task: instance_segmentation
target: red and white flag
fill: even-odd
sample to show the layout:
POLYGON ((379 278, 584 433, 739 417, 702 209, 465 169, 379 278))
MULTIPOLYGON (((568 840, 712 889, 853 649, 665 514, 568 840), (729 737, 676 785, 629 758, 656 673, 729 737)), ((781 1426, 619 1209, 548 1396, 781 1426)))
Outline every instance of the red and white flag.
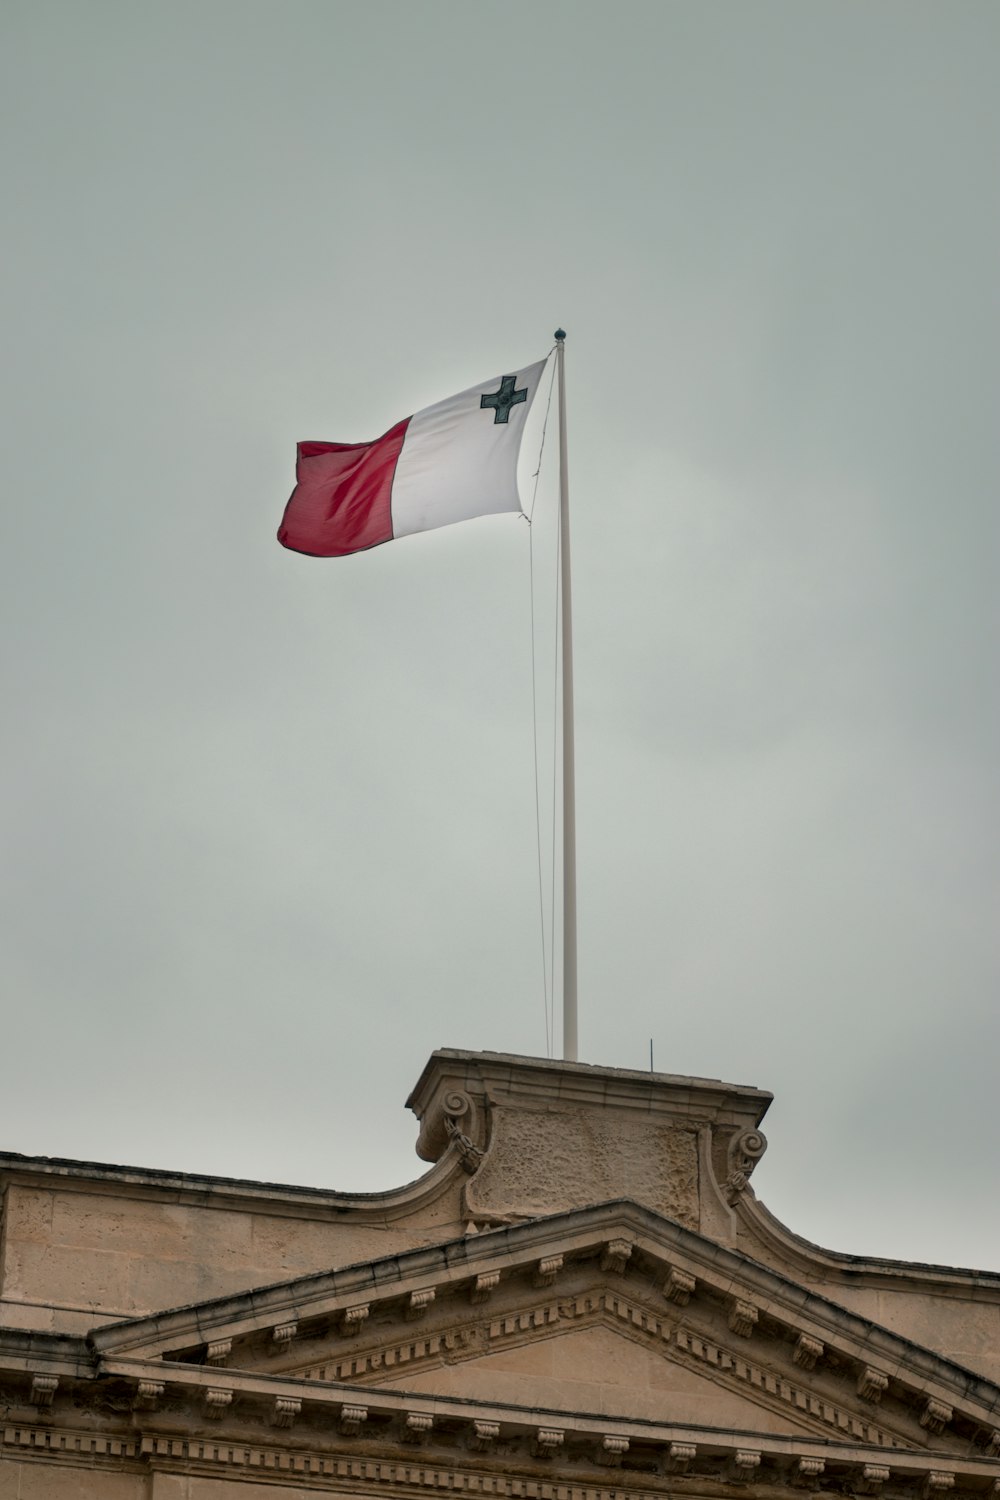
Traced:
POLYGON ((339 556, 367 549, 397 537, 484 515, 521 510, 516 473, 522 431, 545 365, 544 360, 473 387, 402 420, 373 442, 352 444, 309 441, 298 444, 296 483, 278 532, 278 541, 293 550, 316 556, 339 556))

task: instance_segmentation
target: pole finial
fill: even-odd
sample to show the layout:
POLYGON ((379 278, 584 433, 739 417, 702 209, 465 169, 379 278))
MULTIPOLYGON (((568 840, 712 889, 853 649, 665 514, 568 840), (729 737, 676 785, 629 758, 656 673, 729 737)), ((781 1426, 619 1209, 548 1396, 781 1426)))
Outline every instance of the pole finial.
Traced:
POLYGON ((554 336, 557 341, 561 342, 566 339, 566 333, 561 327, 556 329, 554 336))

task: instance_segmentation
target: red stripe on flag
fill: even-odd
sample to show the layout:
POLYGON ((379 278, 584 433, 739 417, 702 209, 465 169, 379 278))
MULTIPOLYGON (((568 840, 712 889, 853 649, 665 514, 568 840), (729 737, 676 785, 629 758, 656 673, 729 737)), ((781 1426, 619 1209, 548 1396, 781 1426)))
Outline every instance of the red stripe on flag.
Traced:
POLYGON ((305 441, 297 445, 296 486, 288 501, 277 538, 288 549, 316 556, 340 556, 372 547, 392 539, 391 500, 392 481, 410 418, 406 418, 373 443, 347 444, 305 441))

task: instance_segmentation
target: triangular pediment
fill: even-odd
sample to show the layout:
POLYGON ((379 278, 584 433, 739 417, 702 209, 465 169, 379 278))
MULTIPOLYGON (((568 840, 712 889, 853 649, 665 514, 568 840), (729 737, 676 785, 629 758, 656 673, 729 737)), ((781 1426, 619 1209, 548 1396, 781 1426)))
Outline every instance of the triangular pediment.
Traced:
POLYGON ((842 1376, 836 1354, 824 1346, 824 1359, 795 1364, 795 1348, 770 1321, 740 1333, 734 1305, 748 1318, 752 1305, 729 1298, 715 1304, 703 1294, 679 1304, 663 1297, 642 1277, 604 1272, 585 1261, 567 1269, 565 1260, 560 1270, 570 1285, 541 1288, 513 1276, 498 1284, 485 1304, 444 1298, 419 1320, 390 1319, 350 1338, 328 1330, 282 1357, 247 1346, 232 1351, 230 1360, 261 1372, 334 1383, 566 1410, 578 1410, 751 1431, 837 1437, 880 1448, 928 1448, 931 1436, 913 1413, 891 1400, 867 1403, 842 1376))
POLYGON ((943 1455, 984 1451, 1000 1421, 1000 1389, 711 1241, 632 1203, 615 1203, 553 1216, 371 1263, 96 1330, 90 1338, 99 1355, 200 1365, 316 1387, 398 1393, 767 1434, 799 1435, 868 1449, 943 1455))
POLYGON ((815 1436, 824 1434, 822 1424, 779 1402, 768 1408, 748 1393, 721 1386, 718 1382, 627 1337, 619 1329, 601 1321, 591 1326, 529 1341, 513 1348, 406 1374, 409 1391, 436 1396, 456 1396, 470 1401, 600 1413, 605 1416, 699 1427, 815 1436))

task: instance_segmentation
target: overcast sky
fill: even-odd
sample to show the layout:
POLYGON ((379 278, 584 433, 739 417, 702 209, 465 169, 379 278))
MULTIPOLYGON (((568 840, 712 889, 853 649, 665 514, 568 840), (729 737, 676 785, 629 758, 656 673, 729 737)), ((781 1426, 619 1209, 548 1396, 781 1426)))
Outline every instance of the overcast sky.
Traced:
MULTIPOLYGON (((308 0, 4 0, 0 55, 4 217, 3 567, 2 1149, 365 1190, 395 1186, 420 1172, 404 1098, 435 1045, 545 1054, 532 740, 528 525, 497 516, 328 562, 287 553, 274 541, 300 438, 367 440, 417 408, 544 355, 558 323, 566 327, 576 632, 582 1060, 656 1068, 751 1083, 775 1092, 757 1192, 796 1231, 839 1250, 1000 1268, 998 1168, 998 378, 1000 374, 1000 7, 972 0, 391 3, 308 0)), ((554 442, 550 429, 534 525, 544 818, 550 802, 554 442)))

